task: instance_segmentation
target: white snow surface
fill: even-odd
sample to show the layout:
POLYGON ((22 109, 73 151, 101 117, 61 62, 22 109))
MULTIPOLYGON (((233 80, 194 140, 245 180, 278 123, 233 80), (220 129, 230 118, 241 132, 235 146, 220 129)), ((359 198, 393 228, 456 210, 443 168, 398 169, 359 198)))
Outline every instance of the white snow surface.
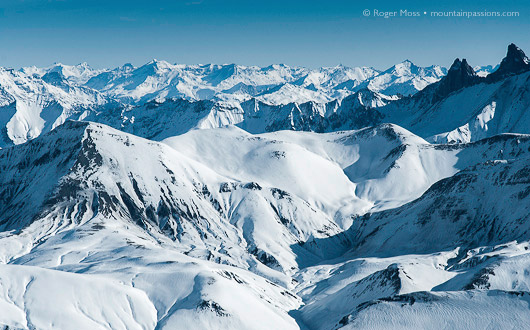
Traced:
POLYGON ((0 324, 19 329, 99 329, 274 329, 387 328, 394 324, 400 327, 467 326, 509 328, 526 323, 530 278, 525 270, 530 264, 524 215, 527 210, 529 136, 505 135, 467 144, 433 145, 392 123, 360 130, 325 133, 282 131, 254 135, 236 127, 194 130, 157 143, 95 123, 69 121, 52 131, 24 144, 0 150, 1 217, 0 252, 0 324), (470 223, 463 214, 478 209, 485 209, 480 221, 504 221, 481 237, 481 228, 475 221, 476 234, 459 230, 470 223), (522 203, 518 213, 496 206, 488 212, 487 201, 502 196, 507 205, 522 203), (438 219, 434 226, 418 224, 427 211, 438 219), (469 319, 480 310, 489 315, 473 325, 469 319), (511 312, 515 316, 505 324, 500 320, 511 312), (488 196, 482 201, 465 194, 488 196), (436 201, 446 193, 446 205, 436 201), (451 220, 451 214, 460 214, 458 222, 451 220), (463 211, 450 201, 459 201, 463 211))
MULTIPOLYGON (((439 66, 421 68, 406 60, 385 71, 341 66, 315 69, 274 65, 266 67, 231 65, 183 65, 154 60, 140 67, 127 64, 115 69, 93 69, 86 63, 14 70, 0 67, 0 328, 11 329, 435 329, 524 329, 530 320, 530 134, 528 71, 508 76, 498 81, 480 80, 439 97, 436 87, 447 71, 439 66)), ((492 67, 474 68, 482 77, 496 69, 492 67)))

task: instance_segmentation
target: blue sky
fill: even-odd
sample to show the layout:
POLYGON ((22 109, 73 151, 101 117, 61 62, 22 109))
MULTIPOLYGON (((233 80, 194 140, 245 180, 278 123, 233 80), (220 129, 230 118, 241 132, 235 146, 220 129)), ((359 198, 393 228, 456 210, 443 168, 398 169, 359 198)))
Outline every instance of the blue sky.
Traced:
POLYGON ((445 1, 438 4, 426 4, 422 1, 298 1, 176 0, 170 1, 51 0, 0 0, 0 65, 16 67, 32 65, 43 66, 58 62, 73 64, 85 61, 95 67, 115 67, 127 62, 140 65, 154 58, 166 60, 173 63, 230 63, 264 65, 276 63, 314 67, 342 64, 352 66, 371 66, 383 69, 408 58, 419 65, 439 64, 449 66, 455 57, 465 57, 473 65, 496 64, 504 56, 508 43, 514 42, 530 54, 530 4, 529 0, 485 1, 445 1), (451 10, 482 11, 519 11, 519 18, 436 18, 426 17, 410 18, 397 17, 388 19, 362 16, 365 9, 383 11, 406 10, 423 12, 451 10))

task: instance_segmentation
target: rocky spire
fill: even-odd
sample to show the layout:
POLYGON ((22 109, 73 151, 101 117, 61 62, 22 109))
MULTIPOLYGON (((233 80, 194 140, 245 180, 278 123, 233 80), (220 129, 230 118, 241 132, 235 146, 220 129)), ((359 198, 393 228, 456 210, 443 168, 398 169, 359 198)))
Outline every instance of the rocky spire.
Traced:
POLYGON ((458 90, 464 87, 472 85, 478 82, 479 78, 476 74, 472 67, 467 63, 466 59, 460 60, 458 57, 453 63, 445 77, 441 79, 438 85, 436 93, 438 97, 443 97, 454 91, 458 90))
POLYGON ((508 46, 507 56, 501 61, 498 69, 494 72, 488 75, 487 80, 491 82, 497 81, 501 79, 511 75, 521 73, 530 70, 530 61, 523 51, 514 44, 513 43, 508 46))

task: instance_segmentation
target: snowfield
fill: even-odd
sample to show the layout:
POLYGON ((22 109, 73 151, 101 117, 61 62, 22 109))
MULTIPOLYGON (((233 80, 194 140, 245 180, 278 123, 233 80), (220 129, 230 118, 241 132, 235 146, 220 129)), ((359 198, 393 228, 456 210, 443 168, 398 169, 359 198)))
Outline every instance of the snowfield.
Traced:
POLYGON ((385 71, 340 66, 313 70, 276 64, 265 68, 233 65, 178 65, 156 60, 138 68, 128 64, 112 70, 57 64, 47 68, 0 69, 0 327, 7 329, 403 329, 525 329, 530 322, 530 125, 528 89, 530 61, 513 43, 498 67, 473 67, 458 58, 448 70, 437 66, 421 68, 406 60, 385 71))

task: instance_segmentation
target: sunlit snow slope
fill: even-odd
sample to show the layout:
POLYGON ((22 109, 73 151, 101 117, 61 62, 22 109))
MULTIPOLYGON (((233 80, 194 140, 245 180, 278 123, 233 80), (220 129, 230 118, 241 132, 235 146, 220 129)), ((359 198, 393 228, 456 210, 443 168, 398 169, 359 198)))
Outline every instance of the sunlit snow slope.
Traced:
POLYGON ((498 67, 473 68, 463 59, 456 59, 448 71, 436 66, 421 68, 406 60, 385 71, 340 66, 315 70, 277 65, 262 68, 233 65, 176 65, 156 60, 138 68, 128 64, 113 70, 58 64, 46 68, 0 69, 0 327, 7 329, 423 329, 527 329, 530 307, 530 144, 528 107, 530 60, 512 43, 498 67))

